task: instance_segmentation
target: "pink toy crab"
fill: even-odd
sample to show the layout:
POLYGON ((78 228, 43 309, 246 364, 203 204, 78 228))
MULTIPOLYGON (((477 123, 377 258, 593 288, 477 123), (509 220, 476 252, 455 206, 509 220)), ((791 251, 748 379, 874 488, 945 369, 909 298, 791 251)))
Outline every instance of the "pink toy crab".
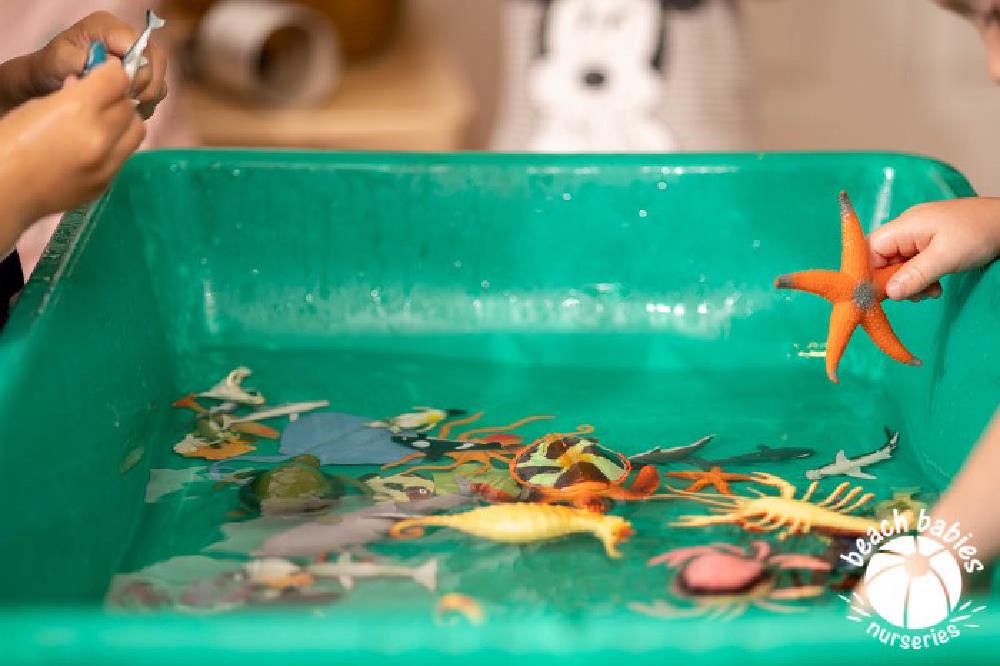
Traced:
POLYGON ((804 585, 777 588, 777 573, 784 570, 801 569, 826 572, 830 570, 830 562, 815 556, 791 554, 775 554, 767 542, 754 540, 748 550, 726 543, 676 549, 655 557, 647 563, 651 566, 662 564, 679 569, 672 586, 675 595, 693 600, 693 605, 681 609, 664 601, 656 601, 650 604, 635 603, 630 606, 634 611, 657 616, 691 616, 734 617, 743 613, 752 605, 773 611, 786 612, 797 610, 794 606, 777 604, 772 600, 793 600, 817 596, 823 593, 823 587, 818 585, 804 585))

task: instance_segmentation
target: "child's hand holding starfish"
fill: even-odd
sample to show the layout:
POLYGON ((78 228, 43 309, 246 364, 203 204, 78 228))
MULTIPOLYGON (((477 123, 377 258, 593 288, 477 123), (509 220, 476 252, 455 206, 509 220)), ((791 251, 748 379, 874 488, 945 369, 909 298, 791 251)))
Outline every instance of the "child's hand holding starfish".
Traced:
POLYGON ((970 198, 922 204, 912 207, 896 219, 873 232, 869 239, 873 268, 899 263, 904 264, 886 284, 886 295, 893 300, 918 299, 941 296, 941 287, 938 281, 943 275, 977 268, 986 265, 1000 255, 1000 198, 970 198))

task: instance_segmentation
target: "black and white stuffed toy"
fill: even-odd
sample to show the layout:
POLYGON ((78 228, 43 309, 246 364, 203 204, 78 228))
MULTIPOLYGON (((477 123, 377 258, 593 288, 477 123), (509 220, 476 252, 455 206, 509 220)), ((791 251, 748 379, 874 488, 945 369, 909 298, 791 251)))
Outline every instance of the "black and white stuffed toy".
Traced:
MULTIPOLYGON (((727 30, 734 30, 731 0, 508 0, 506 100, 501 109, 494 149, 546 152, 662 152, 704 147, 688 140, 669 119, 675 111, 683 118, 685 105, 698 105, 705 101, 701 96, 670 98, 670 85, 690 86, 675 68, 687 58, 719 58, 718 47, 727 30), (707 42, 692 46, 705 52, 682 54, 677 47, 686 29, 692 38, 696 33, 715 32, 707 42)), ((709 71, 705 86, 718 88, 709 71)), ((737 38, 722 53, 739 48, 737 38)), ((738 75, 731 78, 738 89, 738 75)))

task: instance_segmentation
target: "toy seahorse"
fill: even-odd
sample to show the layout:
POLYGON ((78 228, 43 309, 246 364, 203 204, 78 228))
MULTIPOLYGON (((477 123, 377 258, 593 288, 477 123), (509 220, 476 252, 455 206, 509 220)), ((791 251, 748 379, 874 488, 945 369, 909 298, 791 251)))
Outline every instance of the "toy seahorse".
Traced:
POLYGON ((504 543, 526 543, 555 538, 577 533, 591 533, 602 542, 608 555, 613 558, 620 558, 621 554, 616 547, 635 533, 629 522, 621 517, 603 515, 584 510, 561 506, 526 504, 510 504, 481 507, 461 514, 422 517, 402 520, 390 529, 390 535, 397 538, 413 538, 421 536, 425 526, 449 527, 476 536, 504 543))

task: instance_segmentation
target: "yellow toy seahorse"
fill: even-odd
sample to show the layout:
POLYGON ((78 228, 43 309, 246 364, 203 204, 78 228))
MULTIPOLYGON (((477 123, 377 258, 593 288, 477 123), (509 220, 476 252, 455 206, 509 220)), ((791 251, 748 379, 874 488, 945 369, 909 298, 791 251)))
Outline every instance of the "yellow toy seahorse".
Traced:
POLYGON ((397 538, 414 538, 422 535, 424 526, 450 527, 475 536, 506 543, 526 543, 554 538, 577 533, 590 533, 602 541, 608 555, 613 558, 622 557, 616 546, 634 534, 631 524, 622 517, 603 515, 589 511, 563 506, 520 503, 488 506, 453 515, 429 516, 402 520, 390 529, 390 535, 397 538))

